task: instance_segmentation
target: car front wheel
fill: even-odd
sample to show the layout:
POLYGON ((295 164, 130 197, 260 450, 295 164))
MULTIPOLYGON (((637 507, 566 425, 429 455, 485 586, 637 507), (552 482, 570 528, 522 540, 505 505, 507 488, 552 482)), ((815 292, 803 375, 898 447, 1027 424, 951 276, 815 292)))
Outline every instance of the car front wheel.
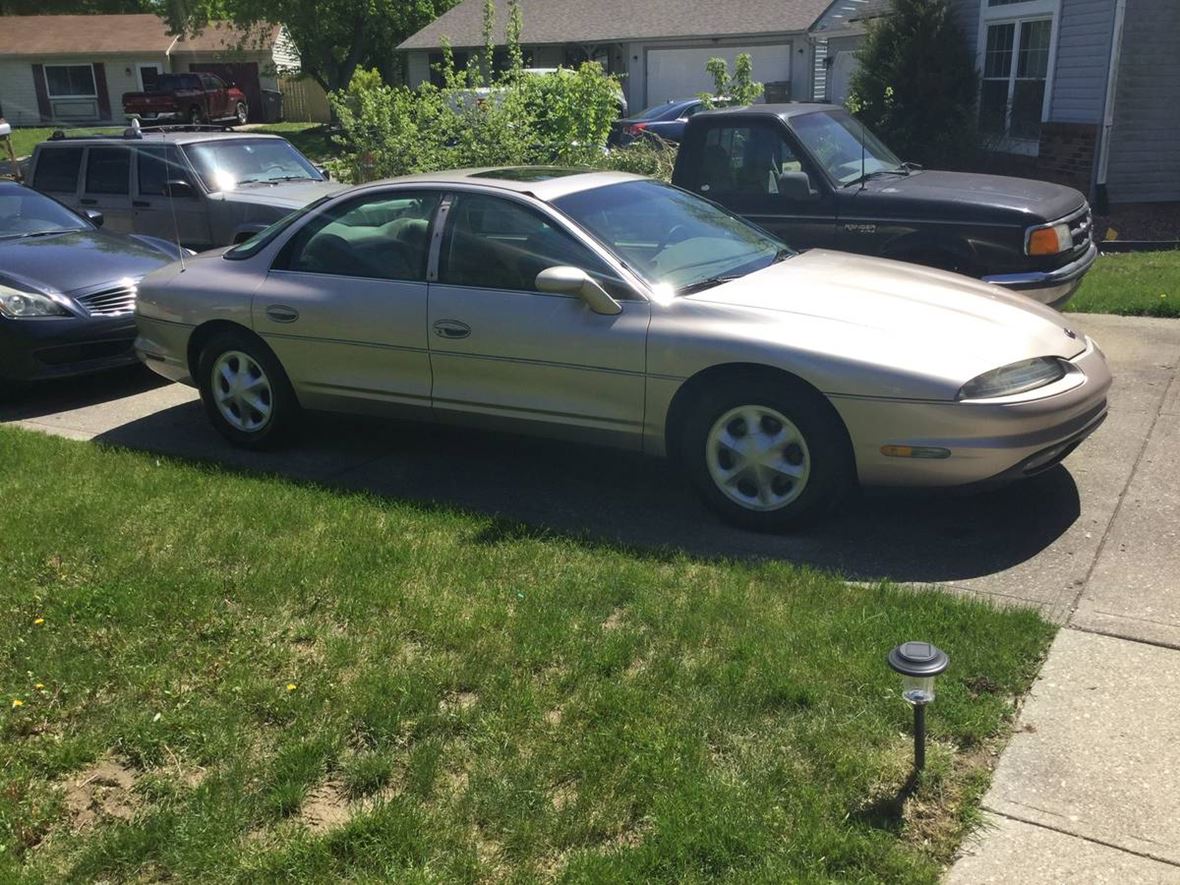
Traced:
POLYGON ((844 429, 820 395, 795 384, 752 380, 748 383, 706 393, 693 407, 686 423, 680 460, 706 503, 726 522, 757 531, 779 531, 807 526, 831 510, 854 479, 844 429))
POLYGON ((237 445, 253 449, 263 449, 275 446, 289 435, 298 416, 299 404, 288 377, 276 358, 262 343, 243 333, 227 332, 215 336, 201 351, 198 368, 198 381, 202 402, 212 424, 227 439, 237 445))
POLYGON ((236 120, 239 125, 243 125, 247 123, 248 119, 248 109, 245 103, 240 102, 236 104, 235 115, 236 120))

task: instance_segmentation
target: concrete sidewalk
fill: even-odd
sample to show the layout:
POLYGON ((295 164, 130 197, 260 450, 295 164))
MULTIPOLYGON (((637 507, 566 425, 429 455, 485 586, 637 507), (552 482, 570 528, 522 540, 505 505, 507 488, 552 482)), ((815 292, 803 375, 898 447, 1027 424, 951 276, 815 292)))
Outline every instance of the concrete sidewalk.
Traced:
POLYGON ((1171 378, 1147 424, 1134 469, 1067 620, 1020 715, 1015 736, 1002 756, 984 803, 987 826, 966 844, 948 877, 950 885, 975 883, 1180 882, 1180 384, 1176 377, 1180 338, 1155 353, 1155 363, 1170 370, 1171 378))

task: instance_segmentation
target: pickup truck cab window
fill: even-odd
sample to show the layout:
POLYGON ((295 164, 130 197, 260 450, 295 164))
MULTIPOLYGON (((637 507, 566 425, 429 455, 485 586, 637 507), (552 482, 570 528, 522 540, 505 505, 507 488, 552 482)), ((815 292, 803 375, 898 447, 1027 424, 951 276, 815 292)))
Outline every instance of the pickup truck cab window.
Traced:
POLYGON ((715 127, 707 133, 704 144, 703 180, 700 189, 702 193, 721 194, 746 193, 767 195, 779 193, 778 176, 784 172, 799 172, 804 170, 794 150, 777 127, 755 125, 739 127, 715 127))

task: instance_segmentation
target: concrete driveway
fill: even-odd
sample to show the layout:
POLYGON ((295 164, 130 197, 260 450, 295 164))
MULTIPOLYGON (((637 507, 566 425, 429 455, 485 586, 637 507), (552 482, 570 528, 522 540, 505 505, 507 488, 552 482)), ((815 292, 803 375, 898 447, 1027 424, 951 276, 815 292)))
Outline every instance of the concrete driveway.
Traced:
POLYGON ((704 556, 750 556, 780 559, 836 570, 853 579, 945 584, 964 591, 1036 606, 1054 621, 1065 622, 1095 567, 1121 501, 1136 474, 1180 358, 1180 322, 1076 315, 1071 324, 1092 334, 1108 354, 1116 376, 1108 422, 1060 467, 1030 481, 987 494, 873 494, 851 502, 837 517, 807 533, 780 537, 751 534, 720 525, 664 462, 605 450, 481 433, 332 417, 313 419, 300 444, 279 453, 254 454, 233 449, 210 429, 193 389, 163 383, 144 370, 57 384, 0 407, 0 421, 68 436, 285 475, 293 478, 494 514, 539 530, 650 547, 669 547, 704 556))

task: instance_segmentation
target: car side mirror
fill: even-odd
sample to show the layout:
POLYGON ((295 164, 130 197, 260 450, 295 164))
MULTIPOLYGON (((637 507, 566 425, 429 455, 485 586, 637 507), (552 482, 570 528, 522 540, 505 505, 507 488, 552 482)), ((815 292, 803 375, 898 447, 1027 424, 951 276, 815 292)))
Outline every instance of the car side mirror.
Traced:
POLYGON ((622 312, 622 306, 582 269, 569 266, 554 266, 542 271, 536 278, 536 286, 538 291, 556 294, 576 295, 582 299, 593 312, 604 315, 616 315, 622 312))
POLYGON ((95 209, 86 209, 84 212, 86 218, 97 227, 102 227, 105 220, 104 214, 100 211, 95 209))
POLYGON ((194 189, 190 182, 180 179, 167 180, 166 187, 167 195, 171 197, 188 198, 192 198, 196 196, 194 189))
POLYGON ((320 173, 325 180, 331 180, 331 173, 327 166, 320 165, 315 166, 316 170, 320 173))
POLYGON ((798 171, 788 171, 780 174, 777 179, 779 195, 786 199, 797 200, 805 200, 817 198, 819 194, 812 189, 810 177, 806 172, 798 171))

